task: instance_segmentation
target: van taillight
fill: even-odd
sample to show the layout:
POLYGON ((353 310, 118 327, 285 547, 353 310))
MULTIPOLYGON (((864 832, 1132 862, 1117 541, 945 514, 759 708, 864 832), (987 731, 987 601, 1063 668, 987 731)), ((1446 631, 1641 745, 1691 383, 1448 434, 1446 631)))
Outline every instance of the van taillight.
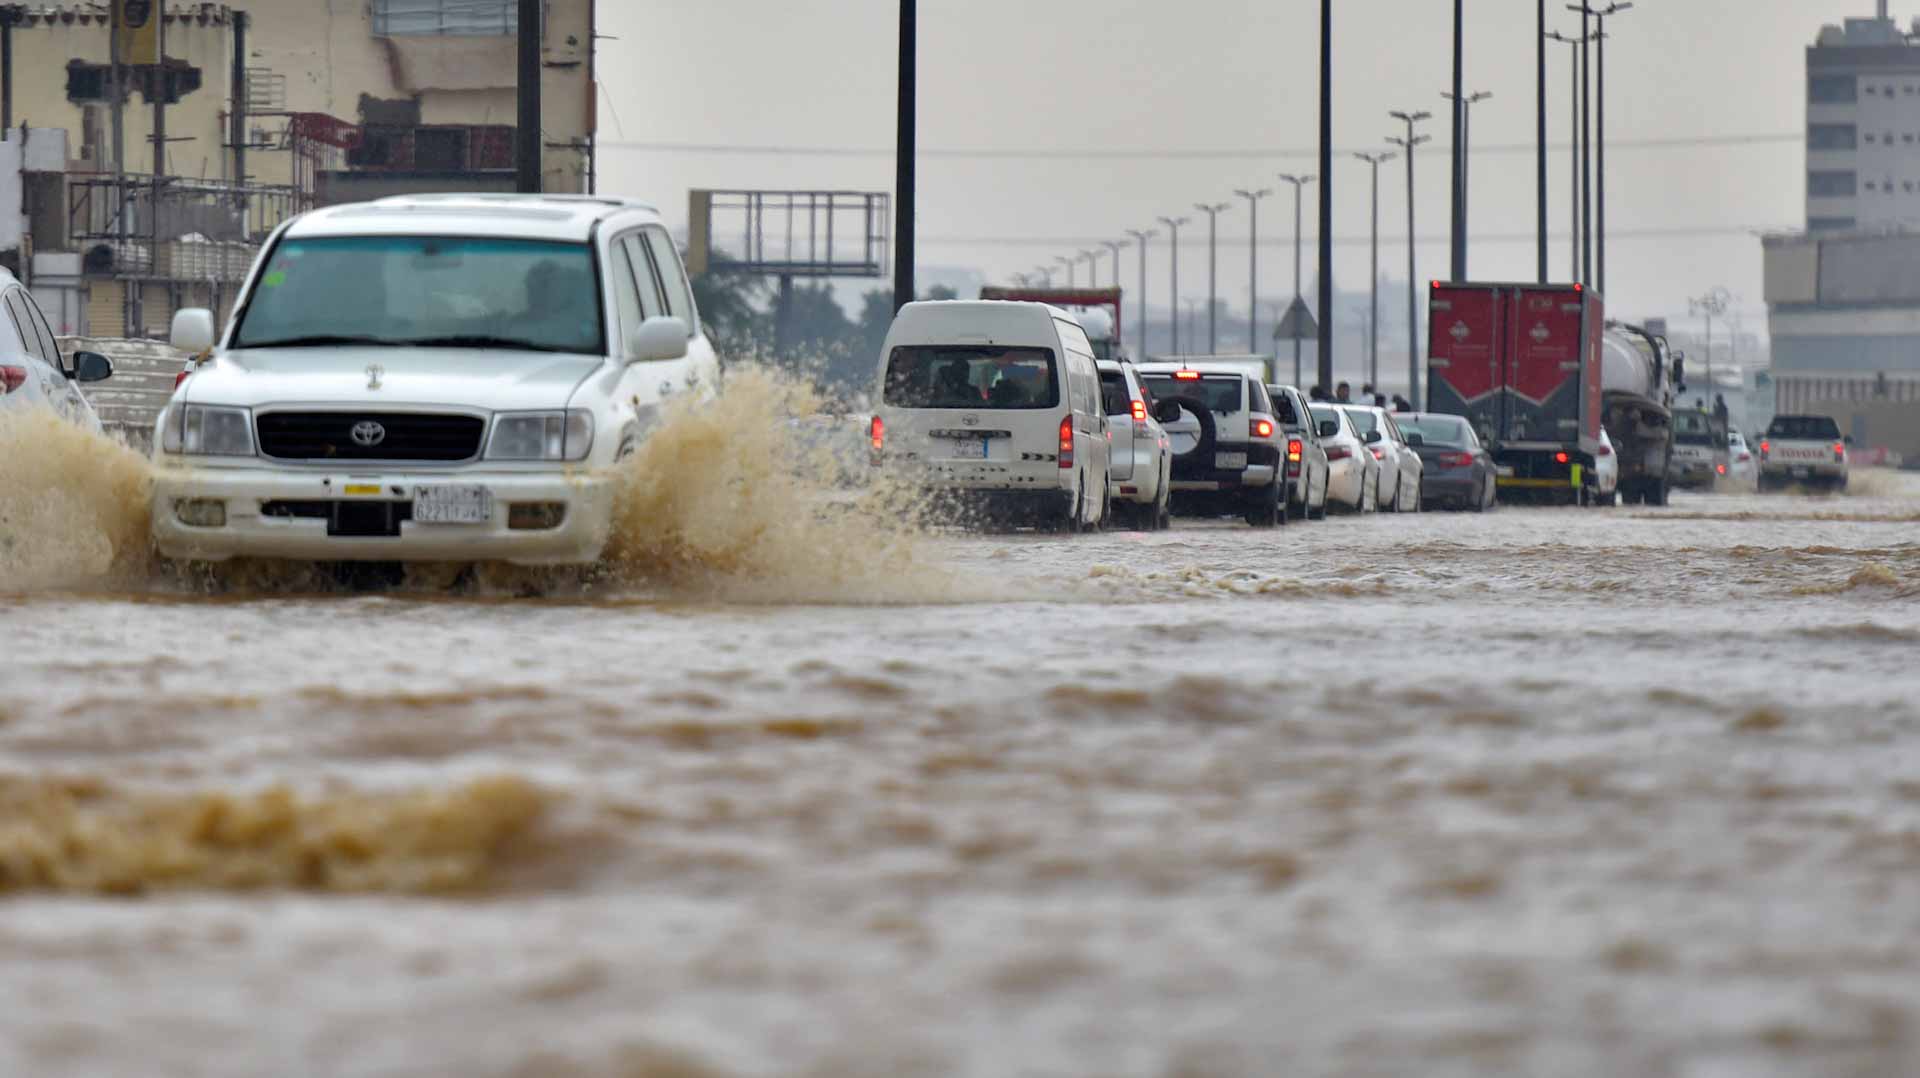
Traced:
POLYGON ((870 437, 872 449, 876 452, 882 451, 884 447, 885 435, 885 425, 883 420, 880 416, 876 415, 871 418, 870 429, 870 437))
POLYGON ((1262 419, 1254 421, 1253 428, 1253 432, 1256 437, 1261 438, 1269 438, 1273 435, 1274 429, 1273 424, 1267 420, 1262 419))
POLYGON ((1554 459, 1556 463, 1564 465, 1569 463, 1570 457, 1568 453, 1564 452, 1557 452, 1554 459))
POLYGON ((1132 401, 1130 406, 1132 419, 1136 422, 1145 422, 1148 416, 1146 406, 1142 400, 1136 399, 1132 401))
POLYGON ((1062 419, 1059 430, 1059 451, 1058 455, 1059 467, 1063 469, 1074 467, 1074 448, 1075 434, 1072 415, 1068 415, 1062 419))
POLYGON ((11 365, 0 365, 0 394, 10 393, 24 386, 28 373, 26 367, 11 365))
POLYGON ((1287 451, 1287 458, 1290 463, 1298 463, 1302 461, 1303 448, 1303 444, 1301 440, 1295 439, 1288 442, 1287 451))

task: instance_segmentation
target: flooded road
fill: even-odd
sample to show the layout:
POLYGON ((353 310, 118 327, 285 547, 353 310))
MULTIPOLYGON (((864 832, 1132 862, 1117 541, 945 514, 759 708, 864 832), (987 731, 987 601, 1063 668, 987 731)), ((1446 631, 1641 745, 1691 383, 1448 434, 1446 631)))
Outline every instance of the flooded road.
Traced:
MULTIPOLYGON (((1144 536, 926 536, 847 604, 784 601, 777 587, 746 603, 668 586, 574 598, 191 594, 169 587, 17 591, 0 602, 0 1074, 922 1075, 1623 1074, 1684 1076, 1920 1074, 1920 481, 1873 474, 1843 498, 1677 496, 1673 508, 1343 518, 1266 533, 1210 522, 1144 536)), ((782 557, 761 567, 811 601, 806 558, 782 557)))

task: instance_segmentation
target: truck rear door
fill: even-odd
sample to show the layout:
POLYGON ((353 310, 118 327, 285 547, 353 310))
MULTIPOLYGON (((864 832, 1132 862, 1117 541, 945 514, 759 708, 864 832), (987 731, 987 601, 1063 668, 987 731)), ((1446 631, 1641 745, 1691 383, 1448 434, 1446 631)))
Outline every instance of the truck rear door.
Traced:
MULTIPOLYGON (((1588 401, 1588 373, 1600 372, 1597 355, 1590 364, 1584 360, 1589 353, 1588 293, 1565 287, 1515 288, 1505 292, 1510 360, 1506 369, 1507 420, 1502 442, 1598 447, 1599 400, 1588 401)), ((1597 314, 1592 329, 1599 331, 1597 314)), ((1597 398, 1598 381, 1593 386, 1597 398)))
POLYGON ((1501 340, 1503 325, 1500 290, 1492 286, 1435 283, 1430 296, 1428 411, 1465 416, 1485 441, 1498 440, 1504 428, 1503 392, 1506 380, 1502 360, 1501 340))

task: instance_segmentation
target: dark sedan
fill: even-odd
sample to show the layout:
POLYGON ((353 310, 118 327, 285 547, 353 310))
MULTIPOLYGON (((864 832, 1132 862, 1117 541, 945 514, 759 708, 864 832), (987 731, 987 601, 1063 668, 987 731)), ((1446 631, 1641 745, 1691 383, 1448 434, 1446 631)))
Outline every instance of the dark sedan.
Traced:
POLYGON ((1496 467, 1489 453, 1469 423, 1460 416, 1428 413, 1397 413, 1394 418, 1409 442, 1422 459, 1425 469, 1421 484, 1422 509, 1446 507, 1483 512, 1494 504, 1496 496, 1496 467))

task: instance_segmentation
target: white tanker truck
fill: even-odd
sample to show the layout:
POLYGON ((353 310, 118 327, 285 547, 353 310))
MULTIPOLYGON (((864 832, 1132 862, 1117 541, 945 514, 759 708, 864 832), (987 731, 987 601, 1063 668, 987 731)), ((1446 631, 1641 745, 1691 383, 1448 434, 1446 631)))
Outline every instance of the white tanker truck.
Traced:
POLYGON ((1684 381, 1683 354, 1671 352, 1664 337, 1637 325, 1609 321, 1602 343, 1602 393, 1603 423, 1613 443, 1619 468, 1619 495, 1627 504, 1665 505, 1673 477, 1674 441, 1673 409, 1675 388, 1684 381))

